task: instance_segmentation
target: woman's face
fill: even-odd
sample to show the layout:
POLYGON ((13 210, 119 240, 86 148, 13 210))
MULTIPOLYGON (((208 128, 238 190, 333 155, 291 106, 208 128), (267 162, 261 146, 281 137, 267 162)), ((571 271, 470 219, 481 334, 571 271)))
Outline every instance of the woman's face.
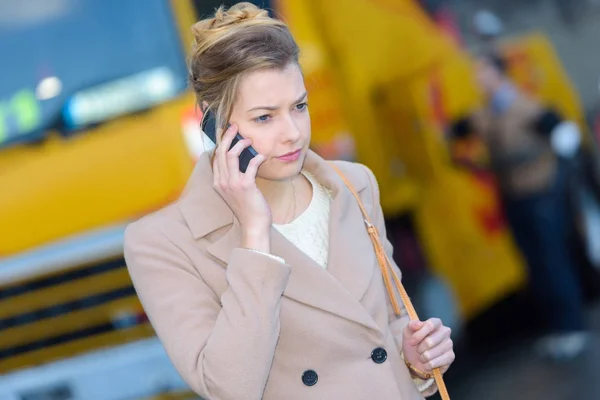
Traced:
POLYGON ((236 124, 241 135, 245 138, 252 140, 252 146, 259 153, 267 157, 259 169, 258 176, 264 179, 275 180, 284 180, 294 176, 300 172, 309 146, 311 134, 310 116, 307 106, 307 95, 302 73, 298 65, 293 63, 283 69, 260 70, 248 74, 242 79, 229 123, 236 124))

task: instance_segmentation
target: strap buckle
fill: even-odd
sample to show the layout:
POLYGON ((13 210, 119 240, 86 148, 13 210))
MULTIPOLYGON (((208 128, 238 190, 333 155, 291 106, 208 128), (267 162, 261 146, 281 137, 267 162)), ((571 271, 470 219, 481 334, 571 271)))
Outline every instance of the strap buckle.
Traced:
POLYGON ((370 232, 377 233, 377 229, 376 228, 370 221, 365 218, 363 220, 366 226, 368 231, 370 232))

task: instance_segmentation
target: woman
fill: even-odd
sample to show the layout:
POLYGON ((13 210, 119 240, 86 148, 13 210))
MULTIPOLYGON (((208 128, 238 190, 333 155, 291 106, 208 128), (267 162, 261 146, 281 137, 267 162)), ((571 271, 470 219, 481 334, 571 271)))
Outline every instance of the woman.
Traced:
MULTIPOLYGON (((436 392, 436 386, 426 374, 436 366, 445 372, 454 359, 450 330, 437 319, 409 322, 407 316, 395 317, 391 309, 377 261, 356 200, 331 166, 309 149, 311 127, 303 78, 298 62, 298 48, 285 25, 257 7, 244 2, 227 10, 219 9, 214 17, 200 21, 193 28, 196 43, 189 61, 190 79, 202 109, 216 109, 219 121, 231 124, 219 140, 213 155, 203 155, 179 201, 127 227, 124 253, 136 289, 151 322, 177 369, 193 390, 205 399, 418 399, 436 392), (238 155, 250 144, 258 153, 244 174, 239 171, 238 155), (229 150, 232 139, 238 131, 246 138, 229 150)), ((356 188, 381 234, 385 234, 375 178, 366 167, 345 162, 335 163, 356 188)))

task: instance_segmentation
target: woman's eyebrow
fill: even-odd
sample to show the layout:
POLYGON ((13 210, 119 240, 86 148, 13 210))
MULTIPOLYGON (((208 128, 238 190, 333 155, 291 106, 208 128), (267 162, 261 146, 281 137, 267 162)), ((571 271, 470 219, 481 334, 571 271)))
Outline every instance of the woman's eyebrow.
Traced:
MULTIPOLYGON (((266 110, 273 111, 278 109, 280 107, 276 106, 256 106, 258 107, 254 107, 248 110, 248 112, 258 110, 266 110)), ((298 99, 293 102, 293 104, 299 103, 301 101, 307 96, 307 92, 305 91, 298 99)))

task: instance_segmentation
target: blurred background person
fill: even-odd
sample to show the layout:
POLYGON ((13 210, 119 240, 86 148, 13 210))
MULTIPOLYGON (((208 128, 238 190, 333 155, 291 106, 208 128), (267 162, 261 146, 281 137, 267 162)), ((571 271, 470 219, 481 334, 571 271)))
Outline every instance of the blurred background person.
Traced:
POLYGON ((481 111, 455 125, 455 132, 459 135, 479 133, 488 147, 491 167, 496 174, 504 204, 506 215, 516 242, 528 265, 529 289, 535 304, 541 314, 548 333, 538 343, 537 349, 542 355, 557 359, 567 359, 575 357, 584 350, 587 338, 582 295, 574 259, 569 247, 569 217, 567 171, 565 162, 560 158, 572 156, 576 151, 579 144, 579 133, 574 124, 565 122, 554 110, 546 108, 536 100, 523 93, 508 77, 506 61, 499 55, 493 52, 480 56, 477 61, 476 79, 486 98, 487 103, 481 111))

